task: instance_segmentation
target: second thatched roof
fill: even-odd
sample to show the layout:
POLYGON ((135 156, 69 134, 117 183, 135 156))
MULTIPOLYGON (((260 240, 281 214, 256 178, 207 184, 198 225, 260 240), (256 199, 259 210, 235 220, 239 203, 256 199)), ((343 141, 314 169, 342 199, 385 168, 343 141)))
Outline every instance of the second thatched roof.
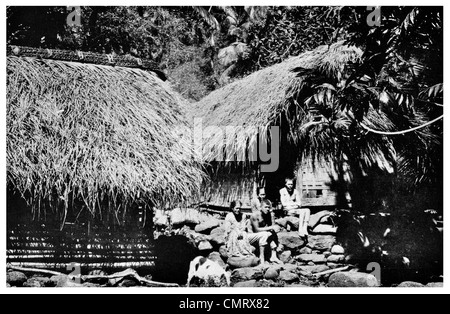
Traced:
MULTIPOLYGON (((189 114, 191 120, 200 119, 204 129, 209 126, 226 127, 224 126, 251 127, 245 132, 237 132, 235 135, 236 151, 247 150, 250 144, 257 141, 258 134, 265 136, 269 127, 273 125, 279 125, 283 113, 287 114, 291 106, 295 105, 304 80, 291 70, 299 67, 310 69, 316 69, 320 68, 327 72, 327 75, 334 76, 338 75, 349 62, 357 62, 363 53, 359 48, 348 46, 342 43, 338 43, 330 46, 321 46, 316 49, 288 59, 283 62, 261 70, 212 92, 195 104, 190 107, 189 114)), ((221 154, 223 150, 230 149, 223 144, 222 134, 207 131, 203 133, 204 141, 205 160, 214 160, 217 154, 221 154)))

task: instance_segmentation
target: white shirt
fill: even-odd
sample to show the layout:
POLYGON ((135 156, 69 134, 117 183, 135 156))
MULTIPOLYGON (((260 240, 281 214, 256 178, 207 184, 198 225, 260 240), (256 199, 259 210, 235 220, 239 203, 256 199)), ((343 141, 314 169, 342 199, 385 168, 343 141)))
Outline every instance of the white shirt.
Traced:
POLYGON ((300 194, 298 190, 294 189, 292 194, 289 194, 287 188, 284 188, 280 190, 280 200, 282 204, 284 209, 288 209, 287 210, 301 207, 301 198, 300 194))

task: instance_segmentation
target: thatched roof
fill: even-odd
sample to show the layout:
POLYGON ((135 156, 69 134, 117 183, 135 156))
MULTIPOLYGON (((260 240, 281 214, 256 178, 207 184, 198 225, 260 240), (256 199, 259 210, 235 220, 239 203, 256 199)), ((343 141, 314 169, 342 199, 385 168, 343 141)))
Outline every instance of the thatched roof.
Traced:
MULTIPOLYGON (((287 126, 283 135, 290 141, 301 148, 302 152, 299 157, 307 157, 320 159, 324 156, 310 149, 317 144, 315 139, 307 138, 313 135, 308 129, 320 123, 314 121, 315 117, 314 108, 307 108, 305 90, 309 88, 312 81, 320 82, 325 77, 337 82, 341 81, 348 72, 348 67, 359 62, 362 56, 362 50, 354 46, 348 46, 343 41, 334 44, 322 46, 254 73, 214 91, 190 107, 189 114, 189 120, 200 119, 204 130, 203 135, 204 152, 203 157, 206 162, 217 160, 217 156, 222 156, 223 152, 236 152, 241 156, 250 149, 257 140, 258 136, 270 136, 267 129, 271 126, 287 126), (207 126, 224 126, 251 127, 245 132, 237 132, 230 136, 236 139, 229 142, 224 142, 222 133, 207 130, 207 126), (299 75, 300 70, 306 75, 299 75), (233 143, 234 147, 230 147, 229 143, 233 143)), ((380 121, 373 120, 374 112, 370 111, 367 125, 388 128, 394 127, 383 116, 377 117, 380 121)), ((386 161, 379 152, 378 148, 374 148, 377 158, 381 159, 378 163, 383 165, 386 161)), ((325 132, 321 132, 324 137, 331 136, 325 132)), ((226 133, 227 139, 231 133, 226 133)))
MULTIPOLYGON (((330 46, 321 46, 316 49, 288 59, 283 62, 261 70, 212 92, 190 108, 190 120, 202 118, 203 126, 230 126, 257 127, 263 134, 270 125, 276 125, 282 113, 287 111, 297 98, 297 94, 302 86, 302 79, 297 77, 292 70, 297 67, 312 68, 320 67, 327 68, 331 72, 337 72, 350 61, 354 61, 360 57, 361 51, 354 47, 349 47, 340 43, 330 46)), ((209 147, 205 150, 217 151, 221 149, 217 146, 222 142, 221 138, 213 134, 204 134, 209 147)), ((248 133, 245 137, 237 138, 240 145, 239 149, 245 149, 248 145, 248 139, 252 142, 257 139, 257 131, 248 133)), ((207 160, 214 158, 211 154, 207 160)))
POLYGON ((187 124, 180 108, 183 101, 170 87, 153 73, 137 69, 24 57, 7 56, 7 183, 18 191, 34 206, 59 202, 67 209, 73 199, 80 200, 93 213, 106 207, 105 202, 114 210, 122 209, 137 199, 155 202, 176 202, 195 193, 202 178, 201 168, 193 160, 190 146, 175 136, 173 130, 187 124))

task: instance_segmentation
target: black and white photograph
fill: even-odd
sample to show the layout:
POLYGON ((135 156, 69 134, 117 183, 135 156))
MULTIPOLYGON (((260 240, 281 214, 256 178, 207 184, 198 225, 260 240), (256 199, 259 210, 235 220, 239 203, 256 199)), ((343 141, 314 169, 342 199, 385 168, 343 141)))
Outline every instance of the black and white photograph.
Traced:
MULTIPOLYGON (((307 2, 289 6, 259 5, 222 6, 219 2, 209 6, 161 6, 148 1, 148 7, 121 2, 99 6, 4 5, 6 17, 6 106, 4 110, 6 183, 3 196, 6 276, 2 285, 8 294, 32 291, 115 291, 172 291, 183 293, 226 291, 230 293, 300 293, 314 287, 317 293, 344 289, 404 291, 442 291, 444 287, 444 6, 325 6, 307 2)), ((185 299, 174 305, 178 309, 270 308, 269 299, 226 299, 220 304, 185 299)))

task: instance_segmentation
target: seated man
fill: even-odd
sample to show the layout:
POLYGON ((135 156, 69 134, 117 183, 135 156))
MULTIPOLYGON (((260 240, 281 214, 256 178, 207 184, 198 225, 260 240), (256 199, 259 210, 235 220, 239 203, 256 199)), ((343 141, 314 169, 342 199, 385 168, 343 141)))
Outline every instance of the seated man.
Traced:
POLYGON ((265 248, 269 243, 271 250, 271 255, 270 262, 281 263, 277 256, 276 251, 278 244, 278 239, 276 233, 278 226, 274 225, 272 217, 271 209, 271 205, 269 201, 265 200, 262 204, 261 210, 253 212, 250 219, 251 224, 249 229, 248 238, 250 244, 258 243, 260 251, 260 256, 261 264, 265 263, 265 248))
POLYGON ((301 208, 301 198, 300 194, 294 187, 294 180, 286 177, 285 184, 285 188, 280 190, 280 199, 284 209, 289 216, 298 215, 299 217, 299 233, 301 237, 307 239, 308 233, 307 229, 310 216, 310 210, 306 208, 301 208))
POLYGON ((272 205, 268 199, 266 199, 266 193, 265 188, 261 187, 263 188, 258 188, 257 191, 258 193, 256 198, 252 199, 251 204, 252 213, 253 212, 260 211, 262 203, 266 201, 269 202, 271 207, 272 207, 272 205))

